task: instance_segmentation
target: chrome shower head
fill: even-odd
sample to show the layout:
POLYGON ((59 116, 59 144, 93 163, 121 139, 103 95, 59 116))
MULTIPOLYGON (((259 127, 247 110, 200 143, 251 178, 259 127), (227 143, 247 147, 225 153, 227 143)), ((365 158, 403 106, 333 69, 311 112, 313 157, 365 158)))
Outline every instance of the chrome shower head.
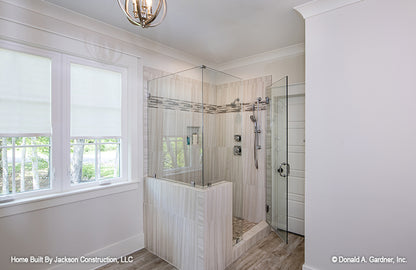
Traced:
POLYGON ((250 117, 251 121, 255 123, 257 121, 255 116, 254 115, 250 115, 250 117))
POLYGON ((232 103, 231 101, 231 106, 234 107, 236 107, 236 103, 240 101, 239 97, 238 99, 237 97, 232 103))

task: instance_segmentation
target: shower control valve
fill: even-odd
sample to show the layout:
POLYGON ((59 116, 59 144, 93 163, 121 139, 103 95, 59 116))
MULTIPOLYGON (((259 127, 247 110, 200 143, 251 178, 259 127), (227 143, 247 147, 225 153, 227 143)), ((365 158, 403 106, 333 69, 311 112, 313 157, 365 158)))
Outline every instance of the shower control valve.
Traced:
POLYGON ((242 154, 242 151, 241 146, 236 145, 235 147, 234 145, 233 151, 234 155, 239 156, 243 155, 242 154))

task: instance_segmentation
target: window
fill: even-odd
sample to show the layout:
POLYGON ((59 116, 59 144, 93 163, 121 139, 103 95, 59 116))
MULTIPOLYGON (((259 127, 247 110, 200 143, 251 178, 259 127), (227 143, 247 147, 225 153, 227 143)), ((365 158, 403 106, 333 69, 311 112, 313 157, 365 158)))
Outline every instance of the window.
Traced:
MULTIPOLYGON (((137 59, 125 58, 116 60, 126 65, 122 67, 111 65, 58 53, 0 40, 0 127, 0 196, 23 197, 42 195, 97 185, 103 180, 107 182, 126 181, 128 173, 127 137, 127 70, 136 69, 137 59)), ((129 117, 133 123, 137 118, 129 117)), ((135 170, 131 177, 138 175, 135 170)), ((137 94, 129 94, 134 98, 137 94)), ((136 84, 131 82, 132 87, 136 84)))
POLYGON ((1 159, 0 175, 1 179, 0 186, 1 194, 12 194, 35 190, 46 189, 50 187, 50 137, 4 137, 0 139, 0 161, 1 159))
POLYGON ((0 195, 14 194, 51 188, 51 183, 51 145, 50 141, 51 131, 51 106, 52 62, 50 58, 18 51, 0 48, 0 114, 2 118, 0 122, 0 195))
POLYGON ((120 178, 120 157, 121 131, 121 111, 122 79, 123 75, 121 71, 111 70, 106 67, 97 67, 97 64, 91 63, 95 66, 70 63, 71 122, 70 132, 71 138, 71 184, 83 183, 106 179, 116 178, 120 178))
POLYGON ((82 139, 71 139, 71 184, 90 182, 97 180, 116 178, 120 177, 120 139, 82 139))
POLYGON ((163 167, 165 171, 173 170, 182 168, 189 167, 189 156, 185 149, 186 145, 184 137, 180 137, 164 136, 163 139, 163 167))

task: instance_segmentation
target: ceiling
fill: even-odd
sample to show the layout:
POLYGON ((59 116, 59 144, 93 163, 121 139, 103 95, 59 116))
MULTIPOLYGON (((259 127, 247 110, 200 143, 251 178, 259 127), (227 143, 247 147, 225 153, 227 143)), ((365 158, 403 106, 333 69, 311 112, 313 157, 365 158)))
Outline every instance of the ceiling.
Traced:
POLYGON ((135 34, 152 40, 184 52, 214 64, 221 64, 238 59, 304 42, 304 22, 301 16, 292 8, 311 0, 211 0, 207 1, 189 0, 167 0, 168 4, 167 15, 162 24, 154 28, 143 29, 129 23, 119 7, 116 0, 46 0, 46 1, 123 29, 135 34))

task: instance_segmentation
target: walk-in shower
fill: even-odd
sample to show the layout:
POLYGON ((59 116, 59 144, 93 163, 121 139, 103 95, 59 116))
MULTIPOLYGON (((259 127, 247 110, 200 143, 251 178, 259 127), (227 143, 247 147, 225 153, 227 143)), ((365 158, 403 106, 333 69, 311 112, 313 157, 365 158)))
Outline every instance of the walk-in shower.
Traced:
MULTIPOLYGON (((243 173, 242 143, 246 138, 242 137, 242 126, 241 79, 207 67, 201 66, 148 81, 147 112, 148 138, 148 175, 160 179, 168 179, 199 187, 206 187, 222 181, 233 182, 233 201, 243 197, 240 181, 243 173)), ((237 240, 241 235, 243 227, 236 224, 234 228, 234 236, 237 240)), ((243 217, 235 211, 234 216, 239 219, 243 217)))
POLYGON ((202 66, 147 81, 147 174, 144 186, 144 202, 146 245, 151 251, 169 261, 183 269, 194 269, 199 257, 209 264, 221 261, 223 266, 231 261, 242 247, 254 242, 253 237, 264 237, 269 231, 268 222, 276 232, 287 232, 287 177, 289 170, 287 155, 287 77, 272 85, 271 76, 267 76, 243 81, 239 78, 202 66), (171 249, 162 248, 161 242, 167 241, 171 249), (175 251, 180 249, 186 256, 175 251), (192 265, 187 268, 183 264, 192 265))
MULTIPOLYGON (((157 179, 164 179, 176 181, 194 187, 205 188, 221 182, 232 182, 232 204, 233 234, 234 244, 242 239, 242 234, 266 218, 265 195, 266 153, 270 147, 265 138, 269 130, 266 112, 270 108, 268 95, 265 91, 268 79, 266 77, 244 81, 237 77, 202 66, 147 81, 147 144, 148 148, 147 163, 147 175, 157 179)), ((268 208, 274 208, 271 201, 268 208)))

